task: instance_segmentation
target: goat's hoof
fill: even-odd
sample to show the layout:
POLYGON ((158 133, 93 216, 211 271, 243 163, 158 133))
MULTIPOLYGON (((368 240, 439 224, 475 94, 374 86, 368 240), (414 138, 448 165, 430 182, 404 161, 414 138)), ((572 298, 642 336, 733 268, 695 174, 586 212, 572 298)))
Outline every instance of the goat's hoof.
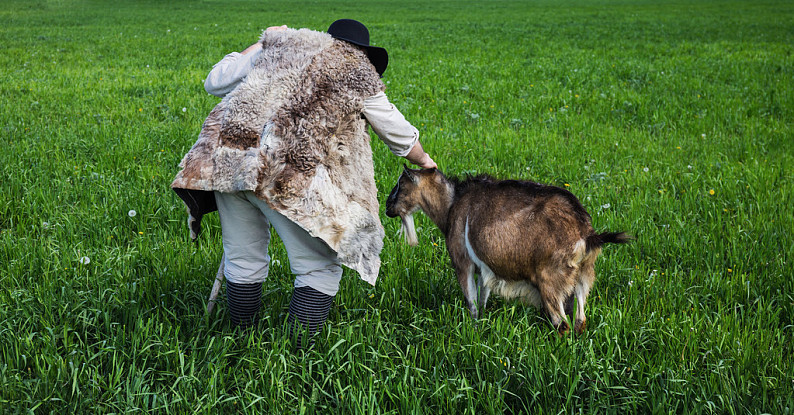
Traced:
POLYGON ((562 337, 566 336, 569 332, 570 331, 570 327, 568 323, 564 321, 557 326, 557 331, 558 337, 562 337))
POLYGON ((576 334, 581 336, 584 332, 586 328, 586 320, 582 320, 580 321, 576 321, 575 324, 574 329, 576 334))

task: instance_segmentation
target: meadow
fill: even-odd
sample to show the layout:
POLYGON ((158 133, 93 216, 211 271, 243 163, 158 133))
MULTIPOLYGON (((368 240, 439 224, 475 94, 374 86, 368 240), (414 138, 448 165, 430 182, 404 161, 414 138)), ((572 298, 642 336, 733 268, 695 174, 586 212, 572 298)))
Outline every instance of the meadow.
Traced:
MULTIPOLYGON (((787 1, 650 1, 640 0, 480 1, 192 1, 4 0, 0 12, 0 413, 488 413, 791 413, 794 408, 794 216, 794 138, 794 3, 787 1), (495 297, 477 323, 468 316, 439 230, 418 214, 419 247, 408 247, 398 237, 399 221, 381 215, 387 233, 380 278, 374 288, 347 270, 326 327, 313 350, 294 351, 283 328, 292 281, 284 248, 274 235, 271 272, 264 288, 261 325, 250 332, 233 331, 222 300, 212 315, 204 309, 222 251, 217 215, 208 216, 199 243, 190 243, 184 207, 168 186, 216 99, 203 91, 203 79, 216 61, 253 43, 265 27, 281 24, 323 30, 336 18, 356 18, 369 26, 374 44, 388 48, 391 62, 384 78, 390 99, 420 131, 424 146, 448 175, 481 173, 564 186, 582 200, 598 231, 627 231, 637 238, 631 245, 607 246, 596 265, 598 276, 587 306, 588 330, 584 335, 560 338, 535 309, 495 297)), ((400 173, 403 163, 374 138, 375 170, 381 206, 400 173)))

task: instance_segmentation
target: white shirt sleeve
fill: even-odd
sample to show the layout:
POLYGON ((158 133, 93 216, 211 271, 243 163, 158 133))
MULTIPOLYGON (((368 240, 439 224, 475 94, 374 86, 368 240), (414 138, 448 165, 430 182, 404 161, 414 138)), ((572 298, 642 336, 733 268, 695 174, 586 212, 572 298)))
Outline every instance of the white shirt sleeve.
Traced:
POLYGON ((411 125, 394 105, 390 103, 385 93, 381 92, 364 101, 363 114, 376 134, 387 146, 394 155, 403 157, 407 155, 418 141, 419 137, 419 131, 412 125, 411 125))
POLYGON ((208 93, 219 97, 223 97, 233 90, 247 75, 252 69, 257 58, 262 50, 255 51, 244 55, 238 52, 233 52, 227 55, 219 62, 214 65, 213 68, 205 80, 204 86, 208 93))

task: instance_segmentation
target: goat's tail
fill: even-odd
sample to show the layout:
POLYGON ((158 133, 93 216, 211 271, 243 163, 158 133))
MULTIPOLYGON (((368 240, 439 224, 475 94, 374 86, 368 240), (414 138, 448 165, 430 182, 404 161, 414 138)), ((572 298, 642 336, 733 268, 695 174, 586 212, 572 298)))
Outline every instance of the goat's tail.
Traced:
POLYGON ((586 238, 586 251, 590 251, 599 248, 607 243, 612 243, 621 244, 628 243, 634 239, 632 236, 624 232, 605 232, 600 234, 592 234, 586 238))

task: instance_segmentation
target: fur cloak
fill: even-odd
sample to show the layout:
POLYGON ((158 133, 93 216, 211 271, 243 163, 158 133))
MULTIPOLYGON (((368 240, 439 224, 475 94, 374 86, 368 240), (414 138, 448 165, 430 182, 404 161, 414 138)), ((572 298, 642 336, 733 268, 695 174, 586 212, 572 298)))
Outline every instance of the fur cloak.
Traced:
POLYGON ((284 31, 264 32, 260 40, 264 48, 247 77, 210 112, 194 145, 180 163, 181 169, 171 186, 188 206, 191 235, 195 240, 199 232, 201 216, 216 209, 213 192, 252 191, 272 208, 307 230, 312 236, 320 238, 336 251, 342 264, 357 271, 362 279, 374 285, 379 271, 384 232, 380 221, 369 134, 362 113, 364 100, 383 90, 383 85, 364 51, 322 32, 288 29, 284 31))

